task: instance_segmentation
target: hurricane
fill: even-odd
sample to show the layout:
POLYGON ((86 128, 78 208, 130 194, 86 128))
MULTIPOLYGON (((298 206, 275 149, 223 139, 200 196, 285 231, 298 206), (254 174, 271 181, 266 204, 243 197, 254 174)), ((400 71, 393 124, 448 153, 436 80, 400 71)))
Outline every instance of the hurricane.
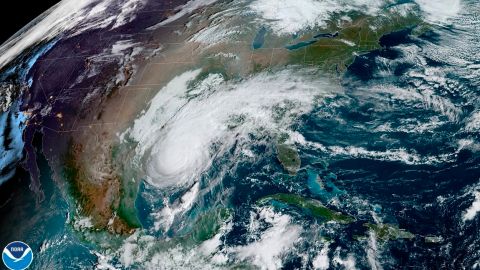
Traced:
POLYGON ((22 240, 36 251, 30 269, 422 269, 480 269, 480 144, 479 140, 480 122, 480 3, 469 0, 440 1, 364 0, 250 0, 246 1, 190 0, 162 1, 153 0, 63 1, 45 12, 0 46, 0 216, 1 244, 22 240))

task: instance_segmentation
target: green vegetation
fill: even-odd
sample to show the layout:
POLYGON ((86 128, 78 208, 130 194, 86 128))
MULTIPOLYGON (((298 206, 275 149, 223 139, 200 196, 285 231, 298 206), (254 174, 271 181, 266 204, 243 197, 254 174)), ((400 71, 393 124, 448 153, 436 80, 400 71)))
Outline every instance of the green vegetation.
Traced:
POLYGON ((401 229, 397 226, 392 224, 377 224, 367 223, 363 225, 366 227, 371 231, 375 233, 375 234, 380 240, 385 241, 401 239, 411 239, 415 237, 415 235, 403 229, 401 229))
POLYGON ((290 175, 295 175, 299 169, 301 165, 301 162, 300 157, 297 150, 294 146, 292 146, 285 144, 277 144, 276 147, 277 153, 277 157, 280 162, 286 171, 288 171, 290 175))
POLYGON ((343 224, 347 224, 356 220, 353 217, 334 211, 326 207, 320 202, 316 200, 307 198, 298 195, 292 194, 288 194, 280 193, 278 194, 270 195, 263 198, 259 200, 259 204, 265 203, 269 201, 275 201, 299 208, 307 212, 315 217, 320 218, 326 221, 333 221, 338 222, 343 224))
MULTIPOLYGON (((141 227, 137 211, 135 207, 135 203, 140 185, 140 182, 135 180, 136 178, 133 172, 125 167, 127 166, 123 166, 123 162, 120 157, 125 156, 125 149, 124 149, 117 145, 117 146, 112 147, 112 160, 117 161, 119 169, 118 171, 122 173, 118 177, 120 182, 119 193, 120 193, 118 207, 112 210, 116 212, 117 216, 121 218, 129 227, 133 228, 137 228, 141 227)), ((127 144, 121 147, 127 147, 131 145, 128 142, 127 144)))
MULTIPOLYGON (((383 35, 409 28, 410 27, 420 26, 419 28, 424 28, 424 24, 419 17, 412 15, 402 16, 398 14, 386 12, 383 16, 372 16, 355 13, 341 14, 347 15, 353 20, 350 22, 340 21, 340 15, 334 17, 330 22, 326 28, 318 31, 330 33, 338 32, 338 36, 334 38, 322 38, 311 45, 291 52, 291 61, 295 63, 320 66, 327 71, 341 73, 353 62, 356 55, 366 52, 381 48, 379 41, 383 35)), ((309 34, 302 38, 308 39, 309 34)))
POLYGON ((127 225, 132 228, 137 228, 141 227, 141 225, 137 215, 137 212, 135 207, 135 203, 138 191, 139 185, 138 183, 131 183, 133 182, 127 183, 127 180, 122 180, 122 184, 120 190, 120 199, 118 209, 116 210, 117 216, 124 220, 127 225))
POLYGON ((205 214, 199 217, 195 224, 191 234, 192 239, 196 242, 200 243, 213 237, 218 233, 223 223, 230 218, 231 214, 228 209, 220 208, 221 209, 216 209, 205 214))
POLYGON ((431 236, 425 236, 425 243, 435 244, 442 243, 444 240, 442 236, 433 236, 429 235, 431 236))
POLYGON ((113 169, 108 181, 97 181, 88 174, 81 160, 82 146, 78 144, 71 143, 69 150, 64 157, 63 170, 63 176, 67 183, 67 190, 73 201, 72 205, 77 206, 71 210, 73 214, 91 218, 93 231, 105 230, 111 233, 122 234, 128 234, 132 233, 134 228, 141 227, 137 217, 134 205, 138 185, 134 185, 122 183, 122 179, 113 169))

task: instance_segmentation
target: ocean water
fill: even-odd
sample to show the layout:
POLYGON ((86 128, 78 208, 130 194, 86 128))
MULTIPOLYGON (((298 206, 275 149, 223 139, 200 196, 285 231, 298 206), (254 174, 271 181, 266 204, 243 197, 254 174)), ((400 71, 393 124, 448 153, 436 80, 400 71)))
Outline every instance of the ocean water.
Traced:
POLYGON ((97 257, 91 253, 93 246, 86 241, 81 239, 80 235, 74 231, 71 224, 67 224, 69 208, 68 203, 58 186, 51 176, 51 171, 43 155, 38 152, 38 162, 41 173, 42 189, 46 199, 38 203, 35 196, 29 188, 30 177, 22 169, 18 169, 14 177, 2 187, 2 198, 9 198, 3 202, 0 209, 1 223, 0 245, 4 246, 13 241, 22 241, 26 243, 32 248, 34 259, 29 269, 90 269, 97 261, 97 257))
MULTIPOLYGON (((168 117, 170 128, 176 132, 161 134, 170 140, 158 149, 159 158, 175 158, 164 171, 176 182, 179 176, 185 178, 180 187, 166 187, 148 179, 141 183, 135 206, 146 237, 133 244, 135 236, 129 237, 119 250, 108 251, 94 244, 103 240, 90 241, 88 229, 74 230, 67 212, 74 212, 76 208, 69 197, 62 193, 62 184, 52 180, 50 169, 42 155, 37 153, 45 201, 37 202, 29 189, 28 177, 20 168, 13 179, 2 186, 1 221, 3 246, 9 241, 22 240, 31 245, 35 255, 33 269, 93 268, 102 256, 95 251, 110 253, 112 262, 144 269, 131 263, 137 258, 147 260, 153 257, 166 264, 177 257, 183 262, 191 258, 185 253, 161 257, 157 250, 168 249, 172 242, 190 248, 189 236, 197 229, 199 219, 216 209, 228 209, 228 217, 210 240, 199 244, 198 254, 205 252, 207 260, 217 258, 233 264, 247 262, 287 269, 310 268, 324 260, 335 268, 352 265, 362 269, 378 268, 391 269, 468 269, 478 267, 480 254, 471 251, 480 250, 479 225, 477 215, 480 171, 479 140, 479 95, 478 56, 469 52, 478 52, 478 37, 466 30, 445 26, 415 36, 410 29, 389 34, 379 39, 383 48, 358 56, 341 79, 342 91, 334 91, 311 103, 309 111, 295 108, 295 121, 272 125, 266 133, 267 125, 253 121, 240 132, 218 128, 223 121, 203 121, 229 119, 232 108, 271 119, 271 99, 277 95, 258 96, 262 106, 255 106, 250 90, 256 85, 252 83, 241 92, 233 85, 229 92, 212 92, 193 105, 183 104, 181 118, 168 117), (261 198, 278 193, 292 194, 311 199, 335 211, 354 217, 351 223, 330 222, 314 216, 308 209, 274 201, 267 205, 261 203, 261 198), (289 135, 289 143, 298 153, 302 164, 296 175, 286 172, 277 158, 278 129, 289 135), (412 233, 411 239, 382 239, 366 227, 365 223, 390 225, 412 233), (190 177, 190 168, 196 169, 197 161, 206 156, 211 164, 201 167, 199 177, 190 177), (208 126, 188 133, 192 126, 208 126), (212 158, 208 155, 219 149, 222 153, 212 158), (208 147, 215 137, 224 138, 208 147), (250 101, 243 104, 236 102, 244 99, 250 101)), ((275 69, 260 80, 262 93, 269 93, 267 85, 284 78, 278 87, 290 82, 290 75, 271 79, 275 69)), ((251 47, 262 47, 266 30, 260 29, 251 47)), ((217 75, 211 77, 209 91, 222 84, 217 75)), ((166 116, 172 110, 176 117, 177 109, 166 106, 160 110, 166 116)), ((463 27, 478 27, 478 21, 464 21, 463 27)), ((319 34, 318 38, 333 38, 334 34, 319 34)), ((5 123, 3 133, 12 133, 5 123)), ((2 115, 0 121, 7 123, 8 116, 2 115)), ((293 46, 308 46, 300 43, 293 46)))
MULTIPOLYGON (((327 245, 327 257, 354 261, 358 268, 369 268, 380 265, 385 268, 433 269, 444 268, 473 268, 480 258, 478 253, 464 251, 480 247, 477 221, 465 219, 465 214, 474 202, 480 174, 478 147, 478 132, 468 128, 479 104, 472 96, 478 95, 477 77, 466 78, 466 66, 452 66, 448 59, 434 58, 428 52, 429 48, 446 41, 431 40, 435 33, 427 32, 415 38, 409 29, 381 37, 382 48, 358 57, 342 79, 345 92, 326 98, 291 126, 297 136, 295 143, 302 161, 301 170, 295 175, 288 175, 275 157, 274 138, 251 141, 251 153, 256 159, 243 159, 232 151, 213 163, 210 171, 202 176, 199 201, 171 226, 170 236, 188 232, 188 227, 183 227, 185 223, 193 222, 199 213, 220 204, 233 210, 231 229, 221 236, 220 250, 245 250, 255 243, 258 248, 272 224, 255 225, 251 218, 261 216, 262 210, 258 210, 258 199, 277 193, 288 193, 316 199, 333 210, 356 217, 353 223, 344 225, 325 223, 300 209, 279 203, 272 204, 277 212, 289 215, 292 223, 301 227, 303 240, 294 245, 293 251, 284 255, 282 261, 284 269, 294 269, 303 265, 312 267, 314 255, 327 245), (392 224, 413 234, 413 239, 383 240, 371 236, 364 223, 392 224), (230 164, 233 158, 236 164, 223 173, 224 164, 230 164), (441 240, 430 242, 431 236, 441 240)), ((185 191, 172 196, 172 200, 181 197, 185 191)))

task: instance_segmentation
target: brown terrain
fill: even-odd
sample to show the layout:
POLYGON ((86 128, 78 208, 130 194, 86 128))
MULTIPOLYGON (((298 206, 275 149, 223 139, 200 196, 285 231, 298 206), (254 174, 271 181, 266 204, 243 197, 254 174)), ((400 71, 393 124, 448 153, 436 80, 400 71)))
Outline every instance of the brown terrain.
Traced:
POLYGON ((139 225, 133 209, 134 197, 123 203, 121 198, 127 193, 135 193, 137 188, 127 187, 131 185, 138 185, 141 176, 137 176, 133 183, 122 180, 122 164, 128 157, 115 157, 112 153, 120 141, 118 135, 125 131, 148 105, 156 93, 173 78, 185 71, 195 68, 218 69, 233 77, 263 70, 275 65, 285 65, 288 60, 288 53, 285 49, 269 47, 267 43, 265 48, 253 52, 251 48, 252 37, 241 37, 250 39, 232 44, 221 43, 205 48, 203 44, 187 41, 190 37, 210 22, 198 18, 196 24, 187 28, 186 21, 179 20, 173 25, 162 26, 149 33, 150 37, 148 42, 143 44, 147 52, 133 60, 137 69, 133 70, 128 66, 119 72, 125 73, 126 81, 113 89, 110 95, 102 101, 101 105, 76 120, 70 139, 70 148, 65 163, 70 172, 70 186, 75 198, 80 202, 80 216, 91 217, 95 229, 105 229, 112 233, 129 234, 139 225), (236 55, 235 59, 214 56, 219 53, 236 55), (147 55, 150 49, 160 48, 153 56, 147 55))

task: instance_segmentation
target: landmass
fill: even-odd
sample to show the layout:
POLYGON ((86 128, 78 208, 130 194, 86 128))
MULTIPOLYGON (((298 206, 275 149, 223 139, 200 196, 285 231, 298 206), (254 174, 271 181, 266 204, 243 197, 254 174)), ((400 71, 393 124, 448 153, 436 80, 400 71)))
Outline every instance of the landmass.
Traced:
POLYGON ((299 195, 282 193, 270 195, 263 198, 258 201, 260 204, 265 203, 271 201, 275 201, 286 204, 293 207, 300 209, 307 212, 313 216, 321 219, 326 222, 333 221, 343 224, 347 224, 355 221, 355 218, 345 214, 340 213, 330 209, 325 206, 319 201, 313 199, 305 198, 299 195))

